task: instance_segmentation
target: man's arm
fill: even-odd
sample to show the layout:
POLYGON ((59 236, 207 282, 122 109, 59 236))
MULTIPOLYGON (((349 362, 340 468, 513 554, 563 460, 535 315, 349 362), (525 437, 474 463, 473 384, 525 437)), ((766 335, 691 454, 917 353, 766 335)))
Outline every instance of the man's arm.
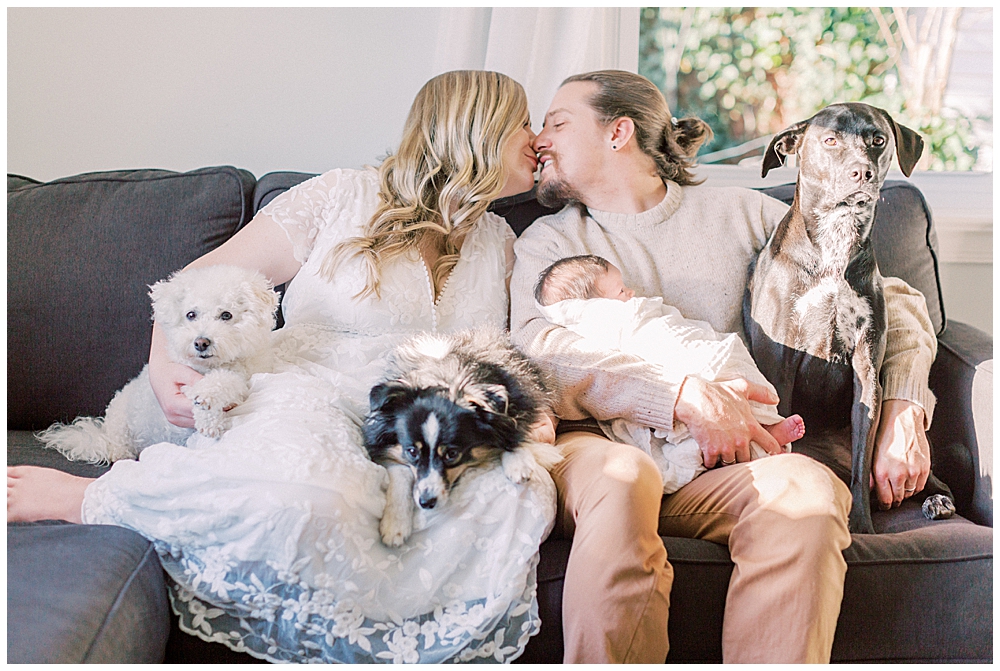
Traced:
POLYGON ((937 342, 923 295, 898 278, 884 278, 887 321, 886 351, 881 371, 883 390, 882 414, 877 432, 872 480, 881 508, 897 506, 906 498, 923 489, 930 470, 930 450, 925 433, 930 426, 936 400, 928 385, 929 371, 936 355, 937 342))
POLYGON ((887 322, 886 349, 881 370, 881 379, 884 399, 906 400, 921 406, 925 415, 924 430, 930 427, 936 400, 928 385, 929 373, 937 352, 937 341, 923 294, 898 278, 886 277, 884 282, 887 322))

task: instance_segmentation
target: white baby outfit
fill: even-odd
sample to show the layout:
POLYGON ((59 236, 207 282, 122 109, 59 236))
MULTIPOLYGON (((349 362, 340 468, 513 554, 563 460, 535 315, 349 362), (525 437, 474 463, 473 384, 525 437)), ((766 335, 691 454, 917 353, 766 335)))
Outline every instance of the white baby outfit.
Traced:
MULTIPOLYGON (((687 319, 674 307, 664 304, 661 298, 635 297, 626 302, 604 298, 563 300, 548 306, 535 305, 550 323, 565 327, 583 337, 580 349, 596 351, 621 351, 657 365, 665 381, 678 382, 690 375, 709 381, 729 380, 740 377, 775 390, 758 369, 742 340, 736 334, 720 335, 707 322, 687 319)), ((676 422, 671 430, 652 429, 621 418, 598 422, 610 439, 636 446, 650 454, 661 471, 665 494, 673 493, 705 471, 700 448, 682 423, 676 422)), ((777 412, 777 406, 749 401, 755 418, 762 425, 776 424, 783 419, 777 412)), ((755 443, 751 443, 752 458, 766 457, 766 452, 755 443)))

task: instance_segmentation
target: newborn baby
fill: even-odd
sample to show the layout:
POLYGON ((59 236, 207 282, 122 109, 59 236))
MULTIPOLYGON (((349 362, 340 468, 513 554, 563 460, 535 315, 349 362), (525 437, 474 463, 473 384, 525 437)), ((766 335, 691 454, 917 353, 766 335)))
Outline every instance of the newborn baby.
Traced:
MULTIPOLYGON (((662 298, 636 298, 633 290, 625 286, 620 269, 601 257, 588 255, 565 258, 554 263, 541 273, 535 288, 536 306, 549 322, 569 329, 584 338, 581 346, 600 350, 615 350, 634 355, 659 366, 665 379, 678 382, 687 376, 696 376, 707 381, 719 381, 740 378, 774 389, 759 371, 741 339, 735 334, 720 335, 708 323, 684 318, 676 308, 664 304, 662 298)), ((665 494, 672 493, 706 470, 700 448, 682 423, 676 421, 670 430, 654 429, 621 419, 599 422, 605 433, 613 440, 634 445, 650 454, 661 471, 665 494)), ((784 420, 777 412, 777 406, 750 401, 754 417, 789 452, 791 443, 805 435, 804 423, 798 414, 784 420)), ((768 454, 755 443, 751 443, 751 455, 756 459, 768 454)))

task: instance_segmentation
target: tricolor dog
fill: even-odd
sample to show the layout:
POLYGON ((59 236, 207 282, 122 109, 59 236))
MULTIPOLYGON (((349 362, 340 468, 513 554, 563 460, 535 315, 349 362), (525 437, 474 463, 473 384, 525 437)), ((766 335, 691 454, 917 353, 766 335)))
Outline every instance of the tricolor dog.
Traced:
POLYGON ((540 371, 510 345, 506 335, 495 329, 480 328, 449 335, 425 334, 416 337, 395 349, 389 377, 370 391, 370 412, 363 422, 364 441, 372 460, 386 467, 388 474, 387 502, 380 525, 381 538, 387 546, 400 546, 413 532, 413 516, 417 508, 431 509, 445 505, 451 488, 466 470, 501 463, 505 474, 514 482, 524 482, 539 470, 562 459, 554 446, 533 441, 529 437, 532 425, 541 418, 548 399, 540 371))

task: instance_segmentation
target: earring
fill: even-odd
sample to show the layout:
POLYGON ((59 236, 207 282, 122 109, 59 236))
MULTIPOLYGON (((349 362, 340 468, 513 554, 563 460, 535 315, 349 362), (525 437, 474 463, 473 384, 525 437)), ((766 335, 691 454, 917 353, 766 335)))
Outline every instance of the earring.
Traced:
POLYGON ((612 149, 615 150, 617 149, 617 146, 616 145, 612 145, 612 149))

